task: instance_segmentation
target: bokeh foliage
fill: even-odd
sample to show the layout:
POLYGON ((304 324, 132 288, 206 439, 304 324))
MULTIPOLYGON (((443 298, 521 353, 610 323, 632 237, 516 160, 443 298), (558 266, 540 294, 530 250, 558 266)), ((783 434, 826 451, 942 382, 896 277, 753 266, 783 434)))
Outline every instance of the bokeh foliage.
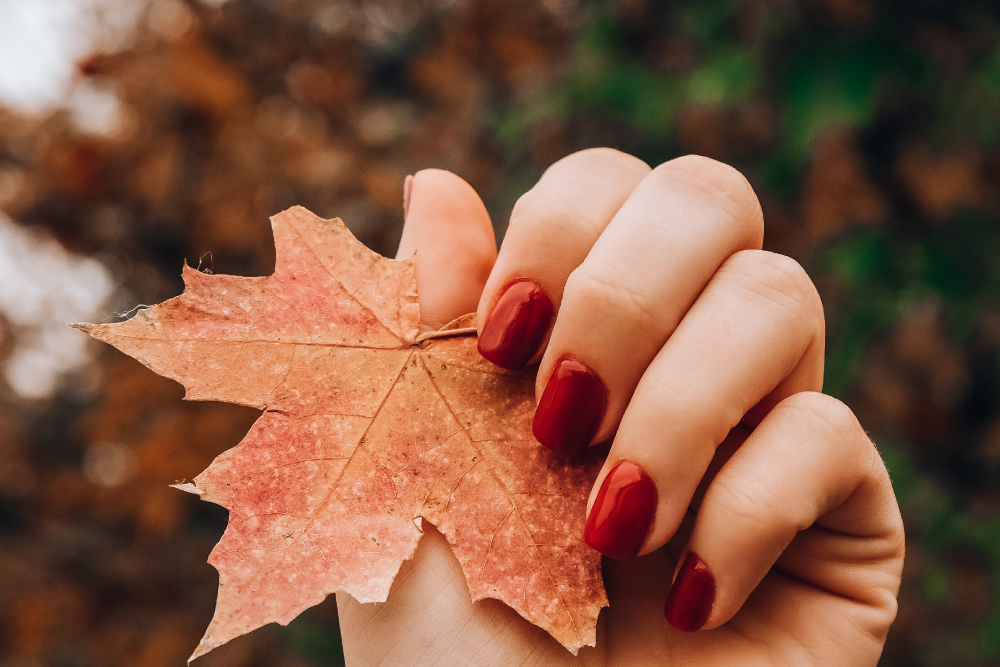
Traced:
MULTIPOLYGON (((608 144, 656 164, 691 151, 729 162, 745 173, 761 198, 767 226, 765 248, 793 256, 807 268, 824 298, 828 319, 826 391, 848 402, 871 433, 890 469, 908 530, 908 555, 898 616, 881 665, 1000 665, 1000 197, 1000 5, 989 0, 791 0, 359 2, 231 0, 215 8, 193 1, 181 3, 193 19, 189 28, 169 34, 150 28, 123 54, 97 54, 81 66, 81 77, 114 89, 131 111, 131 130, 106 137, 86 136, 60 114, 38 119, 2 116, 0 166, 23 179, 0 205, 22 223, 50 230, 69 248, 106 259, 122 285, 114 310, 161 300, 179 291, 178 269, 183 259, 203 257, 216 272, 264 274, 274 262, 265 217, 294 202, 346 220, 363 240, 389 254, 399 235, 402 178, 417 169, 439 165, 460 173, 482 193, 501 236, 512 204, 554 160, 581 148, 608 144)), ((165 484, 197 474, 211 458, 240 439, 254 416, 230 406, 179 406, 177 388, 105 349, 99 390, 81 393, 70 380, 52 400, 29 405, 6 396, 0 414, 9 434, 3 458, 30 468, 39 481, 25 493, 3 495, 0 533, 10 538, 0 557, 30 588, 0 573, 4 633, 19 639, 0 651, 1 664, 167 664, 193 645, 211 613, 214 579, 203 558, 225 523, 224 513, 166 492, 165 484), (97 490, 79 472, 87 447, 103 439, 125 444, 140 462, 128 484, 97 490), (48 620, 66 619, 60 640, 48 620)), ((258 632, 205 658, 205 664, 339 664, 334 607, 329 601, 283 629, 258 632)))

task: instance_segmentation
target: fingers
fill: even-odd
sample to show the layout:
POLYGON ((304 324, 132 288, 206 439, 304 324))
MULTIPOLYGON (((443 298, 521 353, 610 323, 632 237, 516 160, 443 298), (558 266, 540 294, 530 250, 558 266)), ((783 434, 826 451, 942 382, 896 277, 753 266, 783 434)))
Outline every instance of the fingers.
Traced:
POLYGON ((821 389, 824 335, 822 304, 809 278, 794 260, 772 253, 754 250, 738 252, 724 263, 643 375, 619 428, 607 460, 592 493, 585 538, 589 544, 607 555, 627 559, 660 547, 674 535, 718 447, 749 410, 768 395, 821 389))
MULTIPOLYGON (((902 523, 886 470, 876 450, 849 409, 832 397, 806 391, 783 400, 763 421, 723 467, 708 488, 666 603, 665 614, 669 623, 683 632, 716 627, 731 619, 776 562, 783 572, 832 595, 869 610, 864 616, 871 636, 883 637, 895 615, 895 596, 899 585, 903 552, 902 523)), ((780 607, 770 613, 781 615, 780 607)))
POLYGON ((747 181, 735 169, 706 158, 690 156, 662 164, 641 182, 615 216, 582 263, 567 280, 559 313, 538 372, 539 407, 535 419, 535 436, 543 445, 570 454, 613 434, 641 376, 721 264, 731 255, 744 249, 761 247, 764 226, 759 204, 747 181))
POLYGON ((396 258, 405 258, 416 252, 416 277, 423 330, 435 330, 460 316, 474 311, 497 256, 494 234, 489 216, 481 200, 471 186, 458 176, 444 170, 427 169, 407 178, 404 202, 406 220, 396 258))
POLYGON ((562 298, 563 287, 569 274, 580 265, 609 222, 636 186, 650 170, 641 160, 611 149, 597 148, 572 154, 550 166, 538 183, 517 202, 496 265, 479 302, 478 319, 480 332, 479 347, 481 354, 495 364, 513 370, 519 369, 540 357, 542 347, 562 298))

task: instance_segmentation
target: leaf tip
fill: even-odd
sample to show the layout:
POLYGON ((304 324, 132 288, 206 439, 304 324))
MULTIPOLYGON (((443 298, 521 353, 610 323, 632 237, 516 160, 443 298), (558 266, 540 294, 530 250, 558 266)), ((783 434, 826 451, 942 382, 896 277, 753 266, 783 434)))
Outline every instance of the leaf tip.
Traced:
POLYGON ((189 665, 196 659, 206 654, 216 647, 212 645, 207 645, 204 638, 199 644, 195 650, 187 660, 187 664, 189 665))
POLYGON ((71 323, 66 323, 68 326, 78 330, 95 339, 107 342, 107 338, 110 333, 109 327, 113 327, 113 324, 71 323))
POLYGON ((296 204, 291 206, 284 211, 278 214, 279 215, 285 214, 298 215, 305 215, 317 217, 313 213, 304 207, 296 204))
POLYGON ((169 485, 169 486, 184 492, 200 496, 203 496, 205 492, 192 483, 177 483, 169 485))
POLYGON ((269 217, 273 228, 287 221, 290 222, 294 219, 303 219, 307 220, 329 222, 301 205, 294 205, 269 217))

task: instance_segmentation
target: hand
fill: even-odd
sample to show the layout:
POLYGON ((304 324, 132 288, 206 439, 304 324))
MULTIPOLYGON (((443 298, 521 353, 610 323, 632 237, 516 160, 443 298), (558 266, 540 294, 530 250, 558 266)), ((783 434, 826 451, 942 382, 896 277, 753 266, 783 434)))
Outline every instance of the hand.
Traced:
POLYGON ((638 159, 609 149, 591 149, 560 159, 518 202, 498 258, 486 209, 469 185, 447 172, 428 170, 407 181, 408 209, 399 256, 417 253, 417 279, 424 325, 431 330, 478 306, 479 350, 494 363, 512 369, 539 362, 535 435, 544 445, 572 456, 588 445, 615 438, 589 500, 586 540, 606 555, 602 566, 610 604, 599 622, 597 647, 574 656, 496 600, 471 604, 463 575, 441 534, 428 530, 411 562, 404 565, 385 604, 361 605, 346 596, 337 597, 348 665, 876 665, 895 612, 904 550, 902 523, 885 467, 849 408, 822 393, 824 322, 821 302, 806 272, 791 258, 762 251, 763 221, 760 205, 747 181, 734 169, 703 157, 679 157, 652 170, 638 159))

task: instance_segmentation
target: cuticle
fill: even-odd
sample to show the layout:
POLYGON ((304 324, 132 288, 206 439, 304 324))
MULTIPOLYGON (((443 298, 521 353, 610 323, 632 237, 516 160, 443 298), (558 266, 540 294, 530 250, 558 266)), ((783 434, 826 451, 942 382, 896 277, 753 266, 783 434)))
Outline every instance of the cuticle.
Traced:
POLYGON ((516 283, 527 282, 531 283, 549 299, 550 303, 554 303, 547 291, 540 283, 532 278, 523 276, 521 277, 514 278, 503 284, 500 290, 498 290, 497 295, 494 299, 491 306, 490 313, 496 306, 496 304, 511 287, 516 283))

